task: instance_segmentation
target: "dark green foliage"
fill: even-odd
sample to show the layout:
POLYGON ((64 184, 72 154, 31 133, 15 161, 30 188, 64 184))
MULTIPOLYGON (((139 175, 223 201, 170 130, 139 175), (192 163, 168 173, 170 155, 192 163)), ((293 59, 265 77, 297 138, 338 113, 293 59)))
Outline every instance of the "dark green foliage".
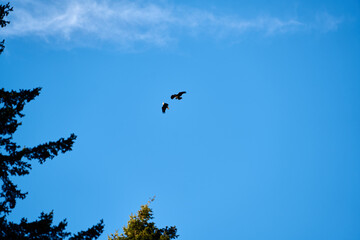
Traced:
MULTIPOLYGON (((0 27, 2 28, 6 26, 6 25, 10 23, 10 22, 3 19, 7 16, 8 16, 9 12, 14 10, 12 9, 14 8, 10 7, 10 3, 6 3, 8 4, 2 5, 0 3, 0 27)), ((4 42, 5 44, 5 40, 2 40, 0 43, 0 54, 2 53, 5 47, 4 42)))
POLYGON ((73 133, 66 139, 62 138, 55 142, 50 142, 31 148, 24 148, 20 150, 21 147, 12 141, 12 136, 21 124, 17 119, 25 116, 20 112, 23 110, 25 103, 30 101, 39 95, 41 88, 36 88, 32 90, 9 91, 11 92, 0 89, 0 157, 0 178, 2 182, 0 198, 0 216, 8 213, 16 206, 16 199, 24 199, 26 194, 17 189, 17 186, 10 180, 10 176, 20 176, 27 175, 31 169, 30 161, 36 159, 42 164, 48 159, 52 159, 60 152, 64 153, 71 150, 73 144, 76 137, 73 133))
POLYGON ((102 220, 96 225, 86 231, 82 231, 72 237, 68 238, 72 234, 66 231, 67 223, 66 219, 60 222, 58 225, 52 226, 53 218, 53 211, 48 214, 42 213, 38 220, 33 222, 29 222, 24 217, 19 224, 16 224, 11 222, 7 222, 4 217, 0 218, 0 239, 19 240, 59 240, 69 238, 67 239, 72 240, 85 240, 97 238, 102 233, 104 226, 102 220))
MULTIPOLYGON (((33 240, 37 239, 52 240, 63 239, 67 238, 72 234, 65 231, 67 224, 66 220, 61 221, 58 225, 52 226, 53 222, 53 213, 46 214, 42 213, 38 221, 28 222, 24 217, 19 224, 7 221, 6 217, 16 205, 16 200, 25 198, 27 193, 22 193, 12 181, 10 177, 27 175, 31 169, 31 161, 36 160, 42 165, 46 160, 54 158, 59 152, 64 153, 71 150, 76 137, 73 133, 67 139, 61 138, 56 141, 52 141, 33 147, 22 147, 13 142, 13 135, 21 124, 19 119, 23 117, 22 111, 26 103, 29 102, 39 95, 41 88, 36 88, 31 90, 7 91, 0 89, 0 178, 1 182, 0 205, 0 239, 18 239, 33 240)), ((98 224, 86 230, 73 235, 69 240, 80 240, 95 239, 99 237, 103 230, 104 226, 102 219, 98 224)))
POLYGON ((103 220, 99 221, 101 222, 85 231, 82 231, 76 234, 68 240, 89 240, 94 238, 94 236, 100 236, 103 231, 104 226, 103 221, 103 220))
POLYGON ((0 232, 1 239, 33 239, 54 240, 63 239, 71 234, 65 231, 67 224, 66 220, 61 221, 57 226, 52 226, 53 216, 53 211, 48 214, 41 213, 39 220, 29 223, 24 217, 19 224, 15 224, 11 222, 8 222, 1 217, 0 222, 2 229, 0 232))
POLYGON ((0 43, 0 54, 4 51, 5 45, 4 46, 5 40, 2 40, 0 43))
POLYGON ((151 208, 149 207, 150 201, 146 205, 142 205, 140 210, 138 211, 137 215, 131 215, 129 220, 127 226, 123 227, 124 234, 120 234, 117 232, 108 236, 108 240, 167 240, 174 239, 178 237, 177 233, 177 229, 175 226, 162 228, 160 229, 156 227, 154 222, 150 222, 151 219, 153 219, 153 213, 151 208))
MULTIPOLYGON (((54 158, 59 152, 64 153, 71 150, 76 137, 73 133, 67 139, 61 138, 57 141, 51 141, 31 148, 18 146, 12 139, 13 135, 21 124, 19 119, 25 116, 21 113, 26 103, 29 102, 39 95, 41 88, 36 88, 31 90, 7 91, 0 89, 0 182, 1 186, 0 201, 0 239, 13 240, 56 240, 68 238, 70 240, 86 240, 97 239, 103 231, 104 225, 102 220, 97 224, 87 230, 72 235, 71 233, 65 231, 67 224, 66 218, 57 225, 53 225, 53 211, 48 214, 42 213, 38 220, 29 223, 25 217, 18 224, 7 220, 6 217, 16 205, 16 200, 25 198, 27 193, 22 193, 12 181, 10 177, 27 175, 31 169, 31 160, 38 160, 41 165, 47 160, 54 158)), ((13 10, 9 3, 5 5, 0 5, 0 24, 1 28, 5 27, 10 22, 3 19, 13 10)), ((0 54, 3 52, 5 39, 0 42, 0 54)))
POLYGON ((14 10, 12 9, 14 8, 10 7, 10 3, 8 3, 4 5, 0 5, 0 25, 2 29, 4 27, 11 22, 4 20, 3 21, 4 17, 8 16, 9 12, 14 10))

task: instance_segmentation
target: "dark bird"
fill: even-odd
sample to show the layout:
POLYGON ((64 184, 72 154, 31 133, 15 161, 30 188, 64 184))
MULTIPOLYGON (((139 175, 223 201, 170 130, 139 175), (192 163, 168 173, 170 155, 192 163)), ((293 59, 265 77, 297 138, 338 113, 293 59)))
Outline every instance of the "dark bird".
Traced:
POLYGON ((162 111, 164 114, 167 108, 168 109, 169 109, 168 104, 163 102, 162 111))
POLYGON ((171 99, 177 98, 176 99, 180 100, 183 98, 181 96, 187 92, 185 91, 181 92, 177 93, 179 94, 175 94, 171 95, 171 99))

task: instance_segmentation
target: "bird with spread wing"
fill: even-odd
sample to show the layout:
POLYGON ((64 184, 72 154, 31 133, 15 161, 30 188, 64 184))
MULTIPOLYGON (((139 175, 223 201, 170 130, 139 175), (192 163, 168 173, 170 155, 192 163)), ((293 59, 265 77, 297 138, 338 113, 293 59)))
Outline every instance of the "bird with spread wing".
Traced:
POLYGON ((173 98, 180 100, 182 99, 182 95, 186 93, 186 91, 181 91, 183 92, 178 92, 180 93, 176 94, 171 95, 171 99, 175 99, 173 98))

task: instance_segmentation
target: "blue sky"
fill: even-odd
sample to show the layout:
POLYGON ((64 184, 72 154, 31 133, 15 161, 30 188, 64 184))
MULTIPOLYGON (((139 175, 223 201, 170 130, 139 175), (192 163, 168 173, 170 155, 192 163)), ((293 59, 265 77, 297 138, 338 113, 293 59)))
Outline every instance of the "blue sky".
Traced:
POLYGON ((360 138, 360 3, 356 1, 269 1, 106 1, 94 0, 60 1, 23 0, 13 2, 14 10, 9 18, 12 23, 0 31, 0 38, 6 38, 6 48, 0 58, 1 86, 10 89, 43 87, 40 97, 26 106, 23 124, 14 137, 20 145, 30 146, 68 136, 73 132, 78 136, 72 152, 60 156, 41 166, 35 163, 30 175, 16 180, 20 187, 29 193, 26 199, 19 202, 11 217, 14 221, 24 217, 34 220, 41 212, 54 210, 56 222, 67 217, 70 231, 82 230, 104 218, 105 231, 101 239, 125 225, 131 213, 135 213, 150 197, 157 195, 153 206, 157 226, 176 225, 181 239, 360 239, 360 233, 360 138), (183 90, 187 91, 182 101, 171 100, 170 95, 183 90), (166 114, 161 113, 162 101, 168 102, 170 108, 166 114))

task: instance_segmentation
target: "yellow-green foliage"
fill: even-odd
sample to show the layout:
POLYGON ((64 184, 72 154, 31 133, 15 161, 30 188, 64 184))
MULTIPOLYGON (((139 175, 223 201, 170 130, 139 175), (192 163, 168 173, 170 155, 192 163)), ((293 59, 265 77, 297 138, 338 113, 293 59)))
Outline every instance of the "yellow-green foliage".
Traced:
POLYGON ((140 209, 136 215, 131 214, 130 219, 127 224, 127 226, 123 227, 123 232, 125 233, 119 234, 117 230, 116 233, 108 236, 108 240, 167 240, 174 239, 178 237, 176 234, 177 230, 175 226, 167 227, 160 229, 156 227, 154 222, 150 222, 151 219, 153 219, 153 215, 152 210, 149 205, 152 200, 145 205, 142 205, 140 209))

